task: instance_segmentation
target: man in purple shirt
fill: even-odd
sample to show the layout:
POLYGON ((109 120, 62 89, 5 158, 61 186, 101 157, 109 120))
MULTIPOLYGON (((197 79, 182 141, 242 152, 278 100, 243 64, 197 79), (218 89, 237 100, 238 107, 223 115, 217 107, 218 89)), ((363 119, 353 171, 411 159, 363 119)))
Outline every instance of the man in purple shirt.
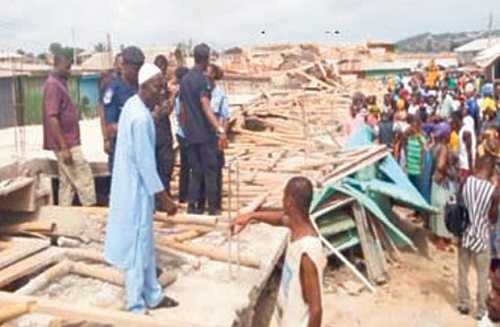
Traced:
POLYGON ((76 192, 83 206, 93 206, 96 202, 96 197, 93 176, 89 165, 86 161, 80 147, 79 113, 70 97, 67 85, 67 80, 70 74, 72 64, 70 59, 61 54, 56 54, 54 60, 54 71, 50 74, 45 83, 43 97, 43 123, 44 133, 43 148, 54 152, 58 160, 59 176, 59 205, 64 206, 71 206, 76 192))

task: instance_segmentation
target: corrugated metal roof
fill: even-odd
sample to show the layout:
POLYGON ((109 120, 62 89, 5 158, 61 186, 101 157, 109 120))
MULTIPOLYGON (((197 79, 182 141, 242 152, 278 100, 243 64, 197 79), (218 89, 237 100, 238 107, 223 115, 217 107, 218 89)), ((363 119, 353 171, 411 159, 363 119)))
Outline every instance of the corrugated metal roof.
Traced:
POLYGON ((454 51, 459 53, 468 52, 478 52, 497 44, 500 44, 500 38, 490 38, 492 39, 485 38, 481 38, 470 42, 455 49, 454 51))
POLYGON ((483 67, 483 68, 488 66, 500 56, 500 44, 496 45, 488 48, 482 51, 476 56, 475 61, 479 66, 483 67))
POLYGON ((110 57, 109 53, 105 52, 101 52, 103 53, 95 53, 93 54, 80 65, 81 69, 86 70, 92 70, 101 71, 111 69, 113 66, 113 62, 114 58, 110 57))

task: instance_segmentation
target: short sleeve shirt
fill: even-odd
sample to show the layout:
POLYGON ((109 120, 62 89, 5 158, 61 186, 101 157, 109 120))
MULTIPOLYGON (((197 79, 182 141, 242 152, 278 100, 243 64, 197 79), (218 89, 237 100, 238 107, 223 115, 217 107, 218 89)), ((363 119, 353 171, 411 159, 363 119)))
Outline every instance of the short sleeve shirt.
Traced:
POLYGON ((70 148, 80 145, 79 112, 73 103, 70 97, 66 81, 60 78, 54 74, 49 76, 45 83, 43 94, 43 122, 44 132, 43 147, 45 150, 60 151, 61 148, 57 141, 50 124, 50 117, 57 117, 61 126, 62 133, 68 147, 70 148))
POLYGON ((229 119, 230 114, 229 112, 229 108, 227 96, 221 88, 217 86, 212 92, 211 95, 211 106, 212 110, 217 118, 220 120, 221 119, 225 120, 229 119))
POLYGON ((193 67, 184 77, 181 82, 179 94, 181 102, 184 106, 186 114, 187 122, 185 129, 186 138, 189 144, 205 144, 214 141, 216 137, 216 132, 210 124, 203 110, 201 103, 201 98, 206 97, 211 98, 211 89, 210 82, 199 67, 193 67))
POLYGON ((105 120, 106 124, 118 124, 119 119, 121 111, 128 99, 137 93, 137 89, 128 85, 123 79, 122 77, 117 77, 112 80, 110 84, 106 89, 102 97, 102 101, 104 106, 104 112, 105 120))

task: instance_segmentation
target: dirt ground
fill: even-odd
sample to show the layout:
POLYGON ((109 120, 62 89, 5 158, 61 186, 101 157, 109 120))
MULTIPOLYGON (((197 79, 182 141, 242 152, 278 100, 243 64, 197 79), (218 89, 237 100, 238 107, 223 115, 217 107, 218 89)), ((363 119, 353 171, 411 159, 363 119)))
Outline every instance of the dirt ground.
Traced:
MULTIPOLYGON (((391 280, 388 284, 377 288, 377 294, 371 294, 365 289, 358 295, 351 295, 341 286, 344 280, 350 280, 355 281, 351 274, 344 268, 339 271, 329 271, 327 275, 327 288, 325 296, 325 326, 382 327, 396 327, 400 326, 415 327, 443 327, 447 326, 462 327, 475 326, 476 322, 472 318, 459 315, 455 308, 457 303, 458 283, 457 253, 437 253, 431 245, 431 259, 412 253, 404 253, 402 263, 397 266, 392 266, 390 270, 391 280)), ((471 294, 475 294, 475 274, 471 268, 470 280, 471 294)))

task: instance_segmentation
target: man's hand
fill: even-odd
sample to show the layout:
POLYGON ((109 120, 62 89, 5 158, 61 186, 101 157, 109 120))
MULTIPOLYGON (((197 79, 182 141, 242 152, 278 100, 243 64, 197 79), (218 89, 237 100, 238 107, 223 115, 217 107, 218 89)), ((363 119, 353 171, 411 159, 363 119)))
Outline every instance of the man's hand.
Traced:
POLYGON ((218 149, 221 151, 228 148, 228 140, 226 135, 224 134, 222 134, 218 136, 218 149))
POLYGON ((104 140, 104 152, 109 155, 110 154, 112 149, 110 140, 104 140))
POLYGON ((177 210, 177 206, 170 196, 165 193, 162 197, 162 201, 165 212, 166 211, 168 215, 172 216, 176 214, 177 210))
POLYGON ((73 159, 71 153, 69 149, 65 149, 61 151, 61 154, 64 164, 69 165, 71 165, 73 163, 73 159))
POLYGON ((248 224, 252 219, 253 217, 253 213, 248 213, 250 214, 244 214, 236 217, 230 226, 230 230, 232 234, 237 234, 241 232, 248 224))

